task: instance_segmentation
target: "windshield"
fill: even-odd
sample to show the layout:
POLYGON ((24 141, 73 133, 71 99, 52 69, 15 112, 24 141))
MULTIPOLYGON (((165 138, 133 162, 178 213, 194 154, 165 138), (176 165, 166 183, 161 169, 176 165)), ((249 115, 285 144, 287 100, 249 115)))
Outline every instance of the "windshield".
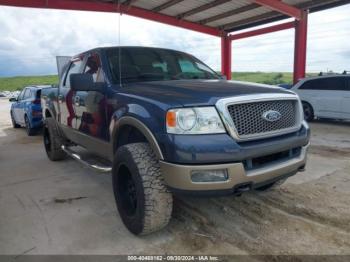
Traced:
POLYGON ((186 79, 219 79, 220 77, 214 71, 197 59, 192 56, 179 52, 170 50, 151 48, 129 48, 121 48, 120 51, 116 48, 107 50, 107 56, 114 83, 119 83, 120 74, 122 83, 140 82, 149 81, 177 80, 186 79), (121 55, 121 73, 119 67, 119 51, 121 55))

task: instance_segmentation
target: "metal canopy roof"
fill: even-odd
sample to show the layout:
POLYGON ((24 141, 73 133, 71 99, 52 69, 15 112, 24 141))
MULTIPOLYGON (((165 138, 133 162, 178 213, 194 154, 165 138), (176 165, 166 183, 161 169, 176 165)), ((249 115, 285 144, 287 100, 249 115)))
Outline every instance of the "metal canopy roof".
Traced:
MULTIPOLYGON (((191 22, 229 32, 235 31, 276 21, 290 17, 281 13, 259 3, 265 1, 243 0, 122 0, 121 3, 125 5, 137 7, 176 18, 177 19, 191 22)), ((308 9, 312 12, 317 11, 350 3, 350 0, 283 0, 281 2, 300 9, 308 9)), ((114 2, 117 0, 100 0, 106 2, 114 2)), ((279 0, 274 0, 274 2, 279 2, 279 0)))
POLYGON ((222 36, 232 32, 292 17, 298 20, 302 19, 302 14, 303 10, 309 10, 309 12, 317 11, 350 3, 350 0, 0 0, 0 5, 55 9, 77 10, 111 12, 118 12, 134 16, 164 23, 216 36, 222 36))
POLYGON ((307 37, 307 30, 308 12, 318 11, 350 3, 350 0, 0 0, 0 5, 35 8, 106 12, 116 12, 163 23, 219 37, 221 37, 221 72, 229 79, 231 79, 231 62, 232 57, 231 52, 233 40, 294 28, 295 30, 294 53, 294 74, 293 79, 295 84, 300 79, 305 77, 306 63, 307 37), (232 32, 281 20, 286 18, 293 18, 293 21, 244 32, 232 32))

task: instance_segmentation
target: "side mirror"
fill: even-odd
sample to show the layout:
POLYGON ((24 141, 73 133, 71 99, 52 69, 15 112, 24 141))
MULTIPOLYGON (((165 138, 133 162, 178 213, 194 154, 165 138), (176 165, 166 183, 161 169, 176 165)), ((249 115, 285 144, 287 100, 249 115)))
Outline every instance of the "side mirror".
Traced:
POLYGON ((105 84, 103 83, 94 83, 92 75, 88 74, 71 74, 70 77, 70 85, 72 90, 77 91, 95 91, 103 93, 105 90, 105 84))
POLYGON ((18 101, 16 97, 11 97, 9 100, 9 102, 17 102, 18 101))

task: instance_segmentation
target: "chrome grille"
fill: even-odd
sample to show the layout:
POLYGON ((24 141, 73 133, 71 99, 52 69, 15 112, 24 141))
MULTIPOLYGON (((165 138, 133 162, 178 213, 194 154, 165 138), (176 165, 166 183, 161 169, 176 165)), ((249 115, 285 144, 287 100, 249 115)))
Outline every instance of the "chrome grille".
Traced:
POLYGON ((232 119, 237 134, 240 138, 244 138, 269 133, 274 133, 294 128, 298 125, 298 101, 294 99, 295 100, 286 100, 264 101, 258 101, 243 103, 232 104, 227 106, 227 109, 232 119), (262 117, 264 113, 271 110, 281 113, 281 118, 276 121, 268 121, 262 117))

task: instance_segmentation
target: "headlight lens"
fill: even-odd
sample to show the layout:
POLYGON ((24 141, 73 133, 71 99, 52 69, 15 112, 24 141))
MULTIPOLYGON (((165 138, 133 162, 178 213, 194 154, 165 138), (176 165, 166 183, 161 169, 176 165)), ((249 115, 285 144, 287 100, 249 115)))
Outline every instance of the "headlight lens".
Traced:
POLYGON ((177 114, 177 121, 179 126, 182 130, 187 131, 191 130, 195 125, 197 120, 197 116, 196 112, 192 109, 182 109, 184 110, 179 110, 177 114))
POLYGON ((222 122, 215 108, 216 107, 197 107, 193 108, 170 109, 167 113, 166 119, 167 131, 168 133, 177 134, 203 134, 224 133, 226 132, 222 122))

